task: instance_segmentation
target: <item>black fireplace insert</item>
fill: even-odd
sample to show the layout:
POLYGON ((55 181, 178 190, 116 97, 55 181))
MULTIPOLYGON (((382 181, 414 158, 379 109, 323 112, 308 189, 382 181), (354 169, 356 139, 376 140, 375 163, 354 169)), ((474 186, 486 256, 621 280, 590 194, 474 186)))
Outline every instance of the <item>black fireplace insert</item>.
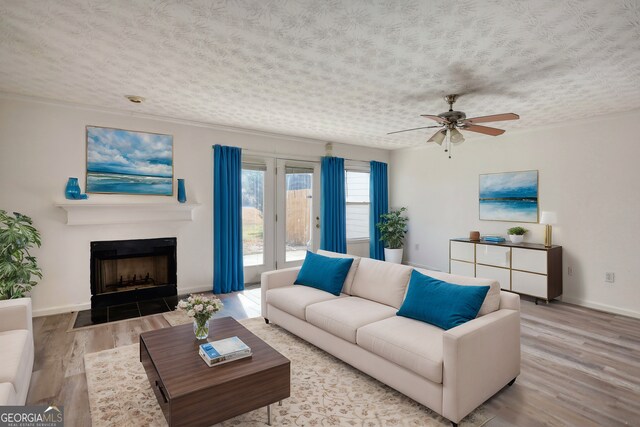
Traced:
POLYGON ((176 244, 176 238, 159 238, 155 239, 147 239, 91 242, 91 302, 92 308, 96 308, 164 297, 177 295, 176 244))

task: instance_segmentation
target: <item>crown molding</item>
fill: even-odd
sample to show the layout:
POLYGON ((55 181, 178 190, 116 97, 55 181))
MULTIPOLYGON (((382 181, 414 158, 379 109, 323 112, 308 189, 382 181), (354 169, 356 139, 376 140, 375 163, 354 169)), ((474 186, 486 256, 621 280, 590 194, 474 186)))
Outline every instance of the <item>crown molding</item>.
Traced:
MULTIPOLYGON (((65 101, 6 92, 0 91, 0 99, 37 103, 55 106, 123 116, 196 127, 205 128, 214 130, 269 138, 289 140, 289 141, 324 145, 328 143, 332 143, 343 146, 354 145, 333 141, 310 138, 280 133, 217 124, 157 115, 128 110, 123 110, 112 108, 96 106, 65 101)), ((389 148, 364 146, 362 147, 373 148, 383 150, 390 150, 389 148)))

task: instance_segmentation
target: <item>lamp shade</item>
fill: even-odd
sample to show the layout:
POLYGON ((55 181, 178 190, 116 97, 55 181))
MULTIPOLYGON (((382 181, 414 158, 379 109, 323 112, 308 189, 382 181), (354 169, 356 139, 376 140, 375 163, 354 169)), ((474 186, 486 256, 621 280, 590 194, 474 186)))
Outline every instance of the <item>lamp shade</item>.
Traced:
POLYGON ((454 128, 450 130, 450 142, 456 144, 464 142, 465 140, 461 132, 460 132, 456 129, 454 128))
POLYGON ((442 143, 444 140, 446 136, 446 130, 442 130, 433 135, 427 142, 435 142, 440 145, 442 145, 442 143))
POLYGON ((546 211, 542 211, 541 213, 540 220, 540 224, 551 225, 553 225, 557 223, 557 216, 556 212, 546 211))

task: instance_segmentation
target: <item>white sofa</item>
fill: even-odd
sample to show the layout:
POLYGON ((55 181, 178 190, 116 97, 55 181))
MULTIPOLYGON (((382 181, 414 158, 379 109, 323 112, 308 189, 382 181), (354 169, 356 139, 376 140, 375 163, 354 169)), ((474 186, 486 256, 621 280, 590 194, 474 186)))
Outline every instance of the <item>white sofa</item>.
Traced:
MULTIPOLYGON (((490 289, 481 308, 477 318, 447 331, 426 323, 395 315, 402 304, 413 268, 405 265, 393 264, 366 258, 355 258, 339 296, 303 285, 293 285, 301 267, 290 268, 263 273, 261 278, 262 314, 266 322, 276 324, 406 395, 450 420, 454 425, 506 385, 511 385, 520 372, 520 300, 518 295, 501 291, 496 281, 458 276, 420 269, 416 270, 441 280, 463 285, 489 285, 490 289)), ((323 251, 317 252, 326 256, 349 256, 323 251)))
POLYGON ((32 325, 32 307, 30 298, 19 298, 21 299, 0 300, 0 405, 25 405, 31 378, 34 360, 34 345, 32 325))

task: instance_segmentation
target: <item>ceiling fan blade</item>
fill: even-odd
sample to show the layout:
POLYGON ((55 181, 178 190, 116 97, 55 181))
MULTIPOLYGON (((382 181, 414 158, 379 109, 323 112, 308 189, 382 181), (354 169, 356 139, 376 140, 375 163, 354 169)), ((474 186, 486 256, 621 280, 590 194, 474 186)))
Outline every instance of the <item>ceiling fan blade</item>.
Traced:
POLYGON ((423 117, 431 119, 443 124, 449 124, 449 121, 440 117, 436 115, 421 115, 421 117, 423 117))
POLYGON ((386 134, 389 135, 404 132, 417 130, 431 128, 439 128, 442 126, 424 126, 426 127, 421 127, 396 131, 388 133, 386 134))
POLYGON ((466 123, 480 123, 491 122, 511 120, 515 120, 519 119, 519 115, 512 113, 504 113, 500 114, 471 118, 463 120, 466 123))
POLYGON ((463 130, 475 132, 493 136, 497 136, 503 134, 506 130, 489 127, 477 125, 469 124, 471 125, 466 125, 462 127, 463 130))

